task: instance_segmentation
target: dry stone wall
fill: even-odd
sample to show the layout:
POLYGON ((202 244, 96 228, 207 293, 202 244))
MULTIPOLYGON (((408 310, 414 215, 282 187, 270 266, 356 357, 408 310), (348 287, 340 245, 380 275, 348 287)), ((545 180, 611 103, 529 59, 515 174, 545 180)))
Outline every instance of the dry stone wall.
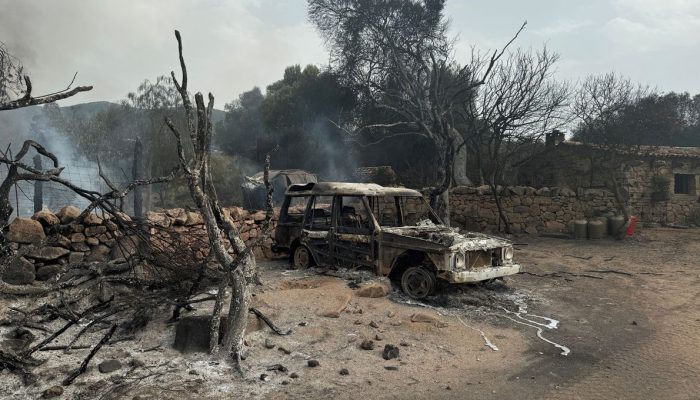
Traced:
MULTIPOLYGON (((615 212, 614 198, 609 191, 598 189, 582 189, 577 192, 566 188, 551 188, 513 187, 505 190, 501 198, 503 210, 512 224, 511 228, 514 233, 538 234, 543 232, 562 233, 571 231, 571 225, 574 220, 589 218, 615 212)), ((454 225, 470 230, 481 231, 497 231, 499 222, 498 209, 489 186, 473 187, 459 186, 452 189, 450 195, 451 220, 454 225)))
MULTIPOLYGON (((30 218, 17 217, 11 222, 6 234, 12 248, 21 251, 22 255, 6 268, 2 278, 6 282, 12 284, 30 284, 35 280, 44 281, 53 277, 68 264, 96 261, 100 262, 129 258, 140 249, 140 240, 137 235, 124 233, 113 220, 91 213, 81 221, 76 221, 82 211, 73 206, 66 206, 56 213, 45 210, 36 213, 30 218)), ((196 264, 208 256, 206 230, 200 213, 179 208, 147 214, 148 230, 142 237, 148 237, 148 247, 155 257, 190 257, 178 262, 196 264)), ((242 239, 250 246, 263 235, 264 211, 247 211, 237 207, 223 209, 232 218, 235 227, 240 229, 242 239)), ((270 258, 274 255, 271 250, 272 238, 267 236, 252 250, 258 259, 270 258)), ((129 219, 128 215, 122 215, 124 219, 129 219)))

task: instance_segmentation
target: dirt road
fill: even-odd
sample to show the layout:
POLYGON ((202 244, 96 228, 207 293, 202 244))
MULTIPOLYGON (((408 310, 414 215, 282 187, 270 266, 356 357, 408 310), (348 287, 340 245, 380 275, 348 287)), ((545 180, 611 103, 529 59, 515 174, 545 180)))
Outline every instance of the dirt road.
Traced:
MULTIPOLYGON (((108 375, 98 373, 94 366, 63 394, 69 398, 77 394, 85 398, 172 399, 198 398, 337 399, 700 399, 700 269, 696 258, 700 251, 700 230, 653 229, 628 242, 603 241, 593 242, 539 238, 516 238, 517 258, 527 273, 507 278, 506 282, 455 288, 423 305, 410 302, 397 291, 384 298, 356 297, 355 283, 372 276, 362 271, 340 271, 321 276, 318 271, 288 271, 284 261, 261 264, 264 286, 257 288, 253 303, 282 328, 292 328, 292 335, 278 337, 251 316, 247 342, 246 377, 241 380, 226 362, 219 362, 204 355, 183 355, 170 348, 173 338, 172 327, 164 324, 169 312, 159 313, 149 329, 132 343, 103 348, 97 361, 115 356, 131 366, 136 358, 143 367, 122 370, 108 375), (396 345, 400 357, 386 361, 381 355, 386 344, 396 345), (372 350, 363 350, 361 344, 368 339, 374 341, 372 350), (308 360, 318 360, 318 367, 308 367, 308 360), (115 383, 123 384, 119 390, 111 390, 115 383)), ((13 376, 3 372, 0 389, 3 398, 36 398, 44 389, 59 382, 85 355, 78 353, 49 358, 39 385, 25 389, 13 376)), ((209 311, 204 305, 195 312, 205 314, 209 311)))

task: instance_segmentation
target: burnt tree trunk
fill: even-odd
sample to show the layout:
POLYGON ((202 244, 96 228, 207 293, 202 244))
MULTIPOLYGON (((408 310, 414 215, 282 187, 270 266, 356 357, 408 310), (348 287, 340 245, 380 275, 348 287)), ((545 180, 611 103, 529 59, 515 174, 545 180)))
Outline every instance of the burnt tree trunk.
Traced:
MULTIPOLYGON (((143 145, 138 137, 135 142, 133 160, 132 176, 133 180, 140 180, 145 178, 145 166, 143 154, 143 145)), ((139 187, 134 190, 133 208, 134 206, 134 216, 139 219, 143 218, 144 214, 144 188, 139 187)))
MULTIPOLYGON (((43 206, 43 182, 37 179, 34 183, 34 196, 33 194, 34 212, 42 211, 43 206)), ((42 169, 42 165, 41 156, 37 154, 33 159, 34 163, 34 169, 41 171, 42 169)))

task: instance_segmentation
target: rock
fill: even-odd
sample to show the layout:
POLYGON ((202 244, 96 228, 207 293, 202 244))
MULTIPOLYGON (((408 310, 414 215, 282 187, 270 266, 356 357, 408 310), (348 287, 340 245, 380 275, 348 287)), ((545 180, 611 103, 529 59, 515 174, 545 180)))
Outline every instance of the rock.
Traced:
POLYGON ((79 232, 77 232, 70 235, 70 241, 74 243, 77 243, 84 242, 86 238, 84 234, 79 232))
POLYGON ((295 379, 299 378, 299 375, 295 372, 292 373, 288 376, 293 379, 295 379))
POLYGON ((369 326, 375 328, 379 328, 379 326, 376 322, 372 320, 371 322, 370 320, 369 326))
POLYGON ((185 225, 188 226, 199 225, 204 223, 202 216, 198 213, 188 211, 187 214, 187 219, 185 225))
POLYGON ((257 211, 250 217, 256 222, 260 222, 265 220, 265 214, 267 214, 263 211, 257 211))
POLYGON ((510 187, 509 189, 512 194, 519 196, 523 196, 525 193, 525 188, 520 186, 516 186, 518 187, 510 187))
POLYGON ((32 219, 40 222, 44 226, 48 227, 52 226, 57 225, 61 222, 57 216, 47 209, 43 209, 33 214, 32 219))
POLYGON ((102 217, 99 216, 94 213, 89 213, 82 221, 84 225, 93 226, 101 225, 104 221, 102 217))
POLYGON ((399 348, 391 344, 387 344, 384 348, 382 353, 382 357, 386 360, 390 360, 393 359, 398 358, 400 353, 399 348))
POLYGON ((86 252, 90 251, 90 247, 84 242, 74 242, 76 243, 72 243, 71 248, 73 251, 80 252, 86 252))
POLYGON ((115 245, 113 245, 112 249, 109 255, 110 259, 114 260, 122 258, 127 260, 137 253, 140 241, 137 235, 130 235, 119 238, 115 245))
POLYGON ((339 372, 339 374, 345 376, 349 375, 349 370, 345 368, 342 368, 339 372))
POLYGON ((59 385, 55 385, 45 390, 42 394, 42 398, 47 399, 49 399, 57 397, 62 396, 64 391, 63 387, 59 385))
POLYGON ((38 260, 45 261, 52 261, 64 256, 70 253, 69 250, 61 247, 47 246, 42 246, 44 247, 39 247, 32 250, 27 253, 26 257, 38 260))
POLYGON ((36 274, 36 280, 41 281, 45 281, 50 279, 57 275, 62 269, 60 265, 46 265, 37 269, 36 274))
POLYGON ((364 350, 373 350, 374 348, 374 342, 371 340, 366 339, 365 341, 364 339, 360 345, 360 348, 364 350))
POLYGON ((533 226, 529 226, 524 229, 524 231, 528 234, 532 235, 536 235, 538 234, 538 230, 533 226))
POLYGON ((397 371, 398 369, 398 367, 396 366, 384 366, 385 371, 386 370, 393 371, 397 371))
POLYGON ((50 246, 59 246, 65 248, 69 248, 71 244, 71 240, 64 236, 60 234, 55 234, 50 236, 49 236, 46 243, 50 246))
POLYGON ((266 338, 264 343, 264 347, 268 349, 271 349, 275 347, 276 346, 274 342, 273 342, 268 338, 266 338))
POLYGON ((291 350, 284 348, 286 347, 279 346, 278 349, 280 351, 287 355, 291 354, 292 352, 291 350))
POLYGON ((318 361, 314 359, 310 359, 312 360, 308 360, 307 365, 312 368, 318 367, 320 365, 319 361, 318 361))
POLYGON ((108 260, 108 256, 111 250, 108 246, 100 244, 93 249, 88 255, 85 259, 85 261, 90 262, 96 261, 99 262, 103 262, 108 260))
POLYGON ((378 334, 375 335, 375 340, 378 341, 380 341, 384 339, 384 337, 382 335, 378 334))
POLYGON ((118 370, 122 367, 120 361, 115 359, 109 359, 111 360, 106 360, 98 364, 98 370, 102 373, 110 373, 118 370))
POLYGON ((566 229, 566 225, 562 223, 555 221, 549 221, 545 223, 545 227, 547 231, 554 232, 561 232, 565 230, 566 229))
POLYGON ((87 237, 85 243, 91 246, 97 246, 100 242, 97 238, 93 237, 87 237))
POLYGON ((68 257, 68 260, 69 264, 75 264, 79 263, 83 261, 85 256, 85 253, 79 252, 71 252, 68 257))
POLYGON ((374 298, 384 297, 388 295, 390 291, 390 288, 388 284, 377 282, 371 282, 364 285, 358 289, 354 292, 355 296, 359 297, 374 298))
MULTIPOLYGON (((210 331, 209 328, 211 316, 204 315, 202 316, 191 316, 183 317, 177 324, 173 348, 183 353, 202 352, 206 354, 209 350, 210 331)), ((226 315, 221 317, 219 338, 220 342, 223 338, 227 321, 226 315)))
POLYGON ((62 208, 56 215, 60 220, 62 224, 67 224, 73 221, 80 215, 81 211, 76 206, 69 205, 62 208))
POLYGON ((415 313, 410 316, 411 322, 418 323, 428 323, 432 324, 437 327, 441 328, 442 327, 446 327, 447 325, 446 323, 442 322, 437 318, 427 314, 421 313, 415 313))
POLYGON ((106 226, 99 225, 101 226, 89 226, 85 228, 85 233, 84 231, 85 236, 90 237, 99 235, 104 233, 108 231, 106 226))
POLYGON ((37 243, 41 241, 46 237, 42 226, 40 222, 28 218, 16 217, 9 226, 8 240, 12 242, 25 243, 37 243))

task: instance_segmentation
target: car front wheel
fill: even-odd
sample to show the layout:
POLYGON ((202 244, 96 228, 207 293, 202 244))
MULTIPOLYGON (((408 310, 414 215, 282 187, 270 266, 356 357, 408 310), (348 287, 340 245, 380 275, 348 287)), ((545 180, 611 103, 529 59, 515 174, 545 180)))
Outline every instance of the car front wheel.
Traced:
POLYGON ((292 258, 292 263, 295 269, 306 269, 311 266, 313 261, 312 257, 308 248, 302 245, 298 245, 294 250, 292 258))
POLYGON ((414 266, 409 268, 402 274, 401 281, 401 286, 403 291, 412 298, 419 299, 423 299, 432 294, 433 294, 437 285, 437 280, 435 274, 425 267, 414 266))

